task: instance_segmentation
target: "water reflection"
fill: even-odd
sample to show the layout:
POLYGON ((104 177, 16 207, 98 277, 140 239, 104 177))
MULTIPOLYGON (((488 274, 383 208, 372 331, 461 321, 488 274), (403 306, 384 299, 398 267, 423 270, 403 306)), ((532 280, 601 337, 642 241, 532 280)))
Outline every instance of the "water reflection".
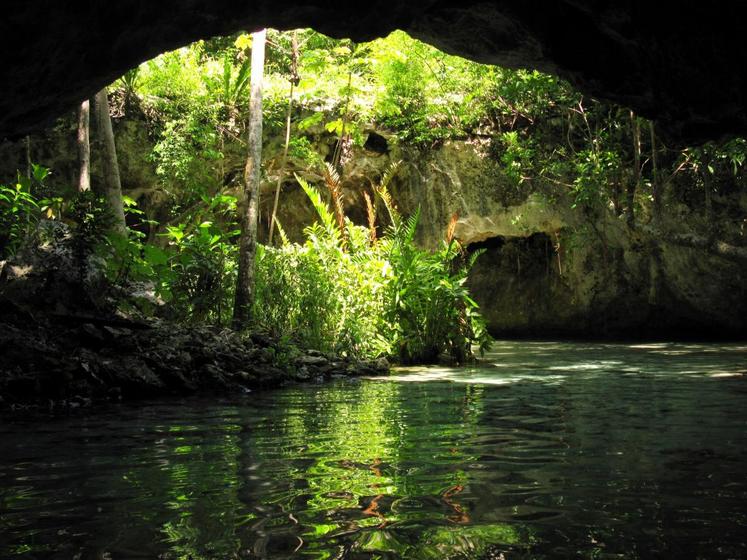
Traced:
POLYGON ((31 423, 16 421, 0 425, 0 558, 417 558, 695 557, 724 558, 747 556, 742 529, 747 522, 745 369, 747 349, 737 346, 655 344, 630 346, 535 343, 498 343, 487 367, 467 369, 431 368, 399 371, 393 378, 288 389, 221 404, 193 401, 123 408, 100 415, 31 423))

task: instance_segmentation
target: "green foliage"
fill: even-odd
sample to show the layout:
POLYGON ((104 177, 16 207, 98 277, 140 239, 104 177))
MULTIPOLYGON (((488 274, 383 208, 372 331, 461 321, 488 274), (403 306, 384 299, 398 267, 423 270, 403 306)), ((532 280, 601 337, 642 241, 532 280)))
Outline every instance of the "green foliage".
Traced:
POLYGON ((386 318, 391 330, 390 338, 394 352, 402 363, 432 363, 444 354, 459 362, 464 362, 471 354, 471 344, 478 344, 481 352, 487 349, 491 340, 475 301, 471 298, 465 285, 469 271, 482 252, 477 252, 465 259, 458 242, 447 233, 448 241, 444 241, 440 250, 431 252, 420 249, 413 243, 420 216, 419 210, 407 219, 402 218, 388 195, 386 184, 381 184, 378 192, 388 211, 392 223, 378 247, 392 268, 391 281, 387 283, 386 318))
POLYGON ((177 317, 195 322, 203 322, 211 319, 218 323, 228 319, 231 309, 236 270, 235 266, 236 246, 229 241, 236 236, 237 231, 225 232, 211 222, 205 222, 188 232, 183 225, 167 227, 166 236, 173 251, 168 263, 175 280, 169 288, 171 296, 170 303, 177 317))
POLYGON ((19 173, 15 185, 0 185, 0 259, 5 259, 13 255, 25 237, 39 218, 39 202, 36 197, 31 194, 31 180, 19 173))
MULTIPOLYGON (((464 283, 474 258, 464 261, 456 241, 446 242, 441 250, 433 253, 417 248, 414 242, 419 213, 404 220, 391 203, 387 203, 392 223, 383 239, 374 242, 365 228, 354 225, 346 219, 346 232, 341 231, 334 213, 326 204, 318 190, 299 178, 299 182, 316 210, 320 221, 307 227, 305 245, 285 244, 280 248, 261 247, 257 261, 256 316, 262 317, 263 326, 276 333, 291 336, 301 344, 324 350, 366 357, 393 355, 407 363, 433 362, 445 355, 463 362, 471 355, 470 344, 477 343, 484 349, 489 339, 475 302, 470 298, 464 283)), ((383 200, 390 200, 385 185, 378 188, 383 200)))
POLYGON ((236 271, 236 246, 234 241, 239 234, 234 222, 225 220, 225 214, 235 212, 236 198, 226 195, 221 195, 210 199, 200 213, 195 211, 191 222, 165 226, 165 232, 159 236, 167 242, 163 245, 144 242, 144 234, 131 230, 127 237, 111 235, 107 238, 108 245, 104 250, 109 280, 114 284, 120 285, 134 282, 147 283, 157 297, 167 304, 162 311, 170 318, 186 322, 203 322, 226 323, 230 317, 236 271), (206 220, 194 225, 196 220, 206 215, 224 221, 218 222, 206 220))
POLYGON ((502 145, 502 152, 499 157, 506 175, 517 185, 521 184, 533 173, 534 156, 535 152, 532 146, 534 140, 530 137, 520 136, 517 131, 508 131, 501 134, 499 138, 502 145))
POLYGON ((603 196, 604 192, 601 187, 610 183, 615 175, 619 174, 621 165, 619 153, 611 150, 603 150, 587 149, 579 151, 576 155, 575 169, 576 175, 573 186, 574 201, 571 207, 597 207, 603 203, 603 196))
POLYGON ((93 251, 97 244, 104 240, 114 221, 109 204, 104 198, 90 190, 77 193, 69 202, 68 215, 74 226, 73 236, 80 252, 87 254, 93 251))

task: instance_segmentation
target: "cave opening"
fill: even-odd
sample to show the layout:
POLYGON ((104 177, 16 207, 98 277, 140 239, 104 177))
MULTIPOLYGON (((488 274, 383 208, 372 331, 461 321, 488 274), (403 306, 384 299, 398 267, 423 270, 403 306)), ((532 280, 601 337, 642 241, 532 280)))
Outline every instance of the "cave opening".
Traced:
POLYGON ((745 556, 747 408, 743 406, 747 356, 747 140, 745 51, 741 44, 743 9, 733 2, 680 6, 560 0, 395 3, 182 1, 14 2, 0 23, 8 48, 0 50, 0 508, 0 558, 445 558, 664 557, 733 558, 745 556))

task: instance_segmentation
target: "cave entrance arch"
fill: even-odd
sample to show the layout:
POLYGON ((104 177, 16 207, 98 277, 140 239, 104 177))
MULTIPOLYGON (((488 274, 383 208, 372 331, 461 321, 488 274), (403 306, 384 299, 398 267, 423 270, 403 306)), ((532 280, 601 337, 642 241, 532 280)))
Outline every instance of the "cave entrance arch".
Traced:
POLYGON ((747 9, 737 2, 720 1, 683 7, 670 2, 651 3, 640 0, 602 5, 592 0, 467 0, 374 1, 363 4, 337 1, 265 0, 238 2, 234 0, 120 0, 113 2, 30 0, 26 2, 11 1, 0 21, 0 33, 6 46, 0 52, 0 137, 16 137, 46 124, 134 66, 161 53, 203 38, 265 27, 283 29, 310 27, 328 35, 364 41, 401 29, 448 52, 483 62, 512 67, 530 67, 561 75, 584 91, 629 106, 643 115, 659 120, 659 128, 676 140, 693 141, 746 132, 747 50, 743 49, 741 24, 747 9))

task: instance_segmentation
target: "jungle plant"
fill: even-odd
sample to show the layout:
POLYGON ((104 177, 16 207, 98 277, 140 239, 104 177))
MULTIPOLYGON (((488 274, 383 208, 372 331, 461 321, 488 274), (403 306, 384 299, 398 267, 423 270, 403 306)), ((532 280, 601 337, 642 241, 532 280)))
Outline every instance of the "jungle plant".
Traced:
POLYGON ((35 196, 30 192, 31 180, 19 173, 15 185, 0 185, 0 259, 5 259, 14 254, 20 244, 38 219, 39 215, 39 203, 35 196))
POLYGON ((379 187, 378 192, 388 211, 392 223, 379 247, 392 269, 391 280, 387 285, 386 320, 392 328, 391 345, 401 363, 433 363, 445 355, 457 362, 464 362, 471 354, 471 344, 478 344, 481 353, 487 349, 491 340, 475 301, 471 298, 465 285, 468 272, 482 252, 478 250, 466 259, 459 242, 453 237, 457 216, 453 216, 444 241, 439 251, 429 252, 419 248, 413 243, 420 216, 419 210, 407 219, 400 216, 385 185, 379 187))
POLYGON ((447 355, 453 360, 463 362, 471 356, 471 344, 478 343, 483 350, 490 340, 475 303, 470 297, 465 285, 467 273, 479 253, 466 260, 453 233, 454 218, 447 240, 439 251, 431 252, 418 248, 414 240, 420 212, 406 219, 400 216, 386 187, 397 169, 393 165, 376 188, 378 197, 383 200, 392 223, 380 239, 374 234, 376 217, 373 203, 367 207, 371 222, 368 228, 355 225, 344 215, 341 199, 336 193, 334 176, 326 178, 332 197, 332 208, 325 203, 320 192, 300 178, 296 177, 316 210, 319 221, 306 228, 306 242, 302 245, 286 243, 280 248, 262 247, 258 253, 256 315, 264 321, 264 327, 273 332, 293 337, 299 343, 326 351, 334 351, 360 357, 393 356, 405 363, 434 362, 447 355))

